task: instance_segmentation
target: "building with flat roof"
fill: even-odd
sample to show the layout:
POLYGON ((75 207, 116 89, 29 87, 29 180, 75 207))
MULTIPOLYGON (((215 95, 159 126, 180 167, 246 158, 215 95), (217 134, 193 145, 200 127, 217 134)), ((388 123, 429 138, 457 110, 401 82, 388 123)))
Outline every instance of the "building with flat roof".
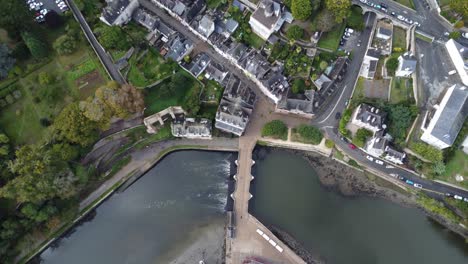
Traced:
POLYGON ((434 106, 434 111, 427 112, 423 121, 422 126, 423 135, 421 136, 421 140, 439 149, 444 149, 450 147, 454 142, 460 130, 461 129, 468 114, 468 90, 466 87, 459 85, 455 85, 448 88, 440 104, 434 106))
POLYGON ((451 39, 447 41, 445 45, 451 59, 461 79, 463 84, 468 87, 468 47, 466 47, 452 39, 451 39))

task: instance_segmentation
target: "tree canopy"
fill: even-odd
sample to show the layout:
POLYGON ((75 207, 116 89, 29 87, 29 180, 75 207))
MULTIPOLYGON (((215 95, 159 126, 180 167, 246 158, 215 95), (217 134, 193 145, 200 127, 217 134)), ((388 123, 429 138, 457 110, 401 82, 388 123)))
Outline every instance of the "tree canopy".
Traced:
POLYGON ((303 93, 306 87, 305 82, 302 78, 298 78, 294 80, 292 85, 291 90, 294 94, 303 93))
POLYGON ((411 125, 418 112, 417 106, 412 105, 408 105, 405 103, 400 103, 393 105, 389 105, 385 107, 385 111, 388 113, 389 123, 389 134, 393 136, 397 144, 400 144, 404 142, 407 134, 407 132, 411 125))
POLYGON ((336 24, 336 20, 335 17, 332 12, 327 9, 323 9, 317 16, 315 20, 317 30, 324 32, 328 32, 332 30, 336 24))
POLYGON ((28 48, 32 56, 37 59, 43 58, 47 56, 48 55, 48 51, 47 46, 36 34, 26 31, 21 33, 24 42, 28 48))
POLYGON ((334 15, 336 23, 340 23, 344 21, 343 20, 347 18, 350 12, 351 4, 351 0, 325 0, 325 5, 326 9, 330 10, 330 12, 334 15))
POLYGON ((297 25, 293 25, 289 27, 286 34, 287 34, 288 39, 292 40, 293 41, 302 39, 304 34, 304 30, 299 26, 297 25))
POLYGON ((373 134, 372 132, 364 128, 359 128, 356 132, 353 142, 354 144, 360 147, 363 147, 368 138, 372 136, 373 134))
POLYGON ((312 5, 310 0, 292 0, 291 3, 291 8, 292 14, 295 19, 301 20, 305 20, 309 18, 312 13, 312 5))
POLYGON ((288 129, 286 125, 280 120, 274 120, 264 125, 261 132, 262 136, 267 137, 271 137, 273 138, 286 140, 287 139, 288 129))
POLYGON ((465 18, 468 17, 468 1, 464 0, 451 0, 450 3, 450 8, 461 15, 465 18))
POLYGON ((315 145, 319 144, 322 140, 323 136, 322 132, 317 128, 309 125, 306 125, 302 124, 295 128, 296 131, 306 143, 310 143, 315 145))
POLYGON ((53 48, 57 51, 57 53, 61 55, 65 55, 73 53, 76 49, 77 45, 77 41, 74 37, 69 34, 66 34, 59 37, 55 40, 53 44, 53 48))
POLYGON ((12 57, 10 49, 8 48, 6 44, 0 44, 0 80, 7 77, 10 70, 13 66, 14 65, 16 60, 12 57))
POLYGON ((56 118, 54 124, 54 128, 58 135, 59 139, 63 139, 71 143, 78 144, 82 146, 88 146, 94 142, 97 138, 97 127, 96 123, 87 118, 80 109, 77 103, 73 103, 66 106, 56 118))
POLYGON ((424 158, 430 161, 436 162, 444 160, 443 159, 443 155, 442 151, 425 143, 421 142, 415 142, 410 145, 411 150, 420 155, 424 158))
POLYGON ((25 1, 0 0, 0 27, 5 29, 10 33, 8 34, 16 33, 20 32, 26 29, 29 29, 32 23, 33 19, 33 14, 28 9, 26 5, 25 1))

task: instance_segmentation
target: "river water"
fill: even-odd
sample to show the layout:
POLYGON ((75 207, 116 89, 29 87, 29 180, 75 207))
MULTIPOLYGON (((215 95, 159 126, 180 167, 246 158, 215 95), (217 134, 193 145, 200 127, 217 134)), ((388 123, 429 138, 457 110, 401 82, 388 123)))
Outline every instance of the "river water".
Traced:
POLYGON ((254 196, 251 200, 249 211, 265 224, 277 226, 296 238, 308 251, 321 256, 327 263, 340 264, 371 264, 420 263, 429 264, 433 263, 468 264, 468 245, 461 239, 431 221, 419 210, 400 206, 384 200, 363 197, 355 198, 347 198, 323 188, 310 164, 297 155, 283 150, 272 150, 263 160, 257 160, 254 171, 255 180, 251 191, 254 196))
POLYGON ((232 161, 238 155, 230 153, 192 151, 184 151, 170 154, 142 177, 124 191, 114 194, 99 206, 87 221, 77 226, 65 237, 57 241, 40 255, 40 259, 36 259, 33 263, 60 264, 121 264, 153 264, 167 263, 184 253, 190 257, 180 258, 172 263, 196 263, 203 258, 210 259, 210 263, 221 263, 222 248, 224 235, 225 209, 228 191, 228 180, 232 167, 232 161), (194 241, 198 241, 201 248, 193 248, 194 241), (203 249, 204 244, 209 249, 203 249))

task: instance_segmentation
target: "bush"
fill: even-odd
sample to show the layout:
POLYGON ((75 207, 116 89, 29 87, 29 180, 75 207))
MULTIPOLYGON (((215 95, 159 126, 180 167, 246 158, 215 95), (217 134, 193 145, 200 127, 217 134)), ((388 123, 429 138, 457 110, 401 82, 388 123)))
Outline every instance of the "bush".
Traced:
POLYGON ((454 32, 449 33, 449 38, 451 39, 455 39, 455 40, 460 38, 461 37, 461 33, 457 31, 452 31, 454 32))
POLYGON ((339 123, 339 131, 343 136, 347 136, 350 134, 349 130, 346 129, 346 126, 349 121, 351 118, 352 113, 351 109, 346 109, 343 113, 342 117, 339 123))
POLYGON ((52 78, 48 72, 42 72, 38 74, 38 80, 39 84, 43 85, 47 85, 52 83, 53 81, 53 76, 52 78))
POLYGON ((421 142, 415 142, 410 145, 410 147, 413 151, 429 161, 435 162, 442 161, 443 159, 443 155, 442 151, 425 143, 421 142))
POLYGON ((292 85, 291 90, 294 94, 296 94, 304 92, 306 85, 305 86, 305 81, 302 79, 295 79, 292 85))
POLYGON ((353 142, 356 146, 360 147, 364 147, 365 143, 369 137, 370 137, 374 134, 372 132, 364 128, 359 128, 357 131, 353 140, 353 142))
POLYGON ((262 129, 261 134, 263 137, 271 137, 277 139, 287 140, 288 129, 286 125, 280 120, 274 120, 264 125, 262 129))
POLYGON ((303 38, 304 32, 304 31, 300 26, 296 25, 292 25, 287 31, 287 36, 289 40, 298 40, 303 38))
POLYGON ((302 124, 297 127, 296 126, 296 131, 300 136, 304 142, 313 144, 315 145, 320 144, 321 140, 322 140, 323 136, 322 132, 317 128, 312 126, 302 124))
POLYGON ((335 144, 332 140, 328 139, 326 139, 325 142, 325 146, 329 148, 333 148, 335 144))
POLYGON ((386 65, 387 71, 391 74, 389 75, 394 75, 399 63, 397 58, 396 57, 392 57, 387 60, 386 65))

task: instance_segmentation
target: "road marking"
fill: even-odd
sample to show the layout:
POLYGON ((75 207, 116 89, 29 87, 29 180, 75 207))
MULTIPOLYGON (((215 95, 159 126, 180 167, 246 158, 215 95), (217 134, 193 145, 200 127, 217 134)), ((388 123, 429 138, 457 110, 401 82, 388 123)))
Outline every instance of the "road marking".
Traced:
POLYGON ((339 104, 342 97, 347 87, 347 86, 346 84, 343 88, 342 92, 337 102, 334 107, 329 114, 325 119, 319 122, 318 123, 320 124, 326 121, 332 114, 335 110, 338 104, 339 104))

